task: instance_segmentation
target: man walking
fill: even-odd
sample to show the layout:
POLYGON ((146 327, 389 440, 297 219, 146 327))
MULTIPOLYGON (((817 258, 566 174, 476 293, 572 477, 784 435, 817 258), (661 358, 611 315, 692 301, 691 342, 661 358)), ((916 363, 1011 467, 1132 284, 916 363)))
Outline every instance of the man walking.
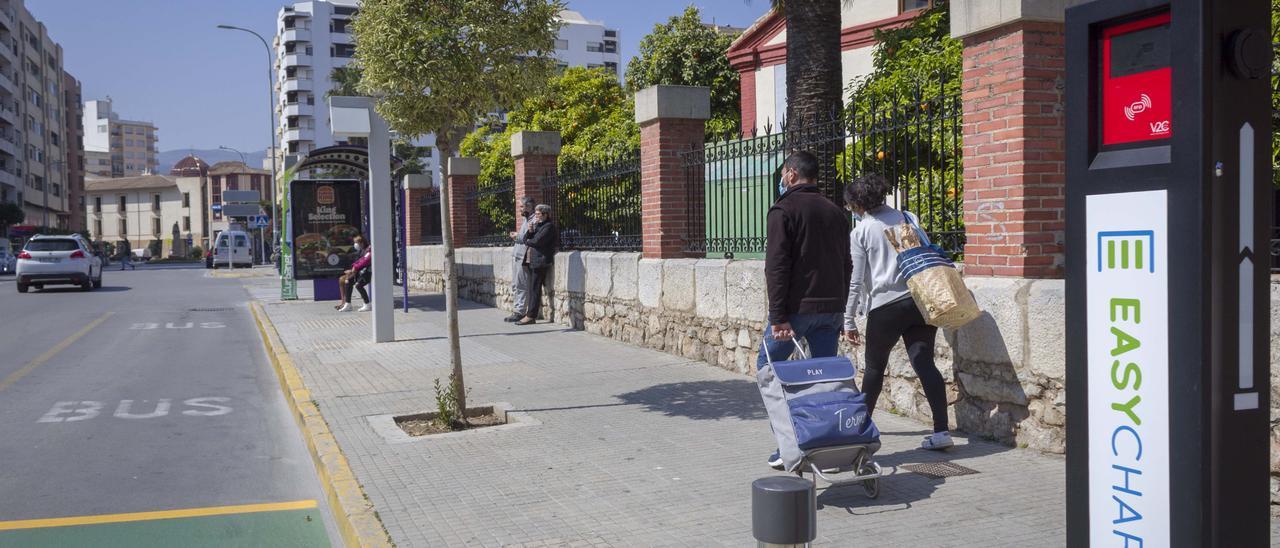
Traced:
POLYGON ((526 252, 526 246, 522 241, 525 234, 528 230, 530 219, 534 212, 536 202, 531 196, 524 196, 520 203, 520 217, 517 221, 519 225, 517 230, 509 234, 514 241, 512 267, 512 291, 514 302, 514 312, 503 320, 507 322, 516 322, 524 317, 526 310, 526 296, 528 289, 528 278, 524 271, 523 262, 526 252))
MULTIPOLYGON (((794 350, 796 337, 806 339, 811 357, 828 357, 836 355, 852 268, 849 242, 850 218, 844 211, 821 193, 816 184, 818 160, 809 152, 797 151, 789 155, 782 165, 778 199, 768 211, 765 273, 769 311, 757 368, 762 369, 768 361, 787 360, 794 350)), ((769 465, 781 470, 784 462, 776 451, 769 459, 769 465)))

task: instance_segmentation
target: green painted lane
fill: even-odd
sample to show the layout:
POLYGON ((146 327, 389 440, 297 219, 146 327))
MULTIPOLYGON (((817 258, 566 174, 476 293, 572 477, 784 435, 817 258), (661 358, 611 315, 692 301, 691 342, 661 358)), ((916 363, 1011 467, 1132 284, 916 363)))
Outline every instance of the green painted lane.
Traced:
POLYGON ((289 510, 195 517, 185 517, 151 520, 10 530, 0 530, 0 548, 59 547, 132 548, 184 546, 182 547, 331 547, 319 509, 312 508, 303 510, 289 510))

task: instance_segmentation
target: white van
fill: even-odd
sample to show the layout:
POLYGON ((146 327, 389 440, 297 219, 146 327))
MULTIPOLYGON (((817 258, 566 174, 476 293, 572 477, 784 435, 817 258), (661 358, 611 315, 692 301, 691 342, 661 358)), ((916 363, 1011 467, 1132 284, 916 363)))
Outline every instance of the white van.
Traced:
POLYGON ((220 268, 228 265, 237 266, 252 267, 253 262, 249 236, 245 231, 229 230, 218 234, 215 243, 213 258, 213 268, 220 268))

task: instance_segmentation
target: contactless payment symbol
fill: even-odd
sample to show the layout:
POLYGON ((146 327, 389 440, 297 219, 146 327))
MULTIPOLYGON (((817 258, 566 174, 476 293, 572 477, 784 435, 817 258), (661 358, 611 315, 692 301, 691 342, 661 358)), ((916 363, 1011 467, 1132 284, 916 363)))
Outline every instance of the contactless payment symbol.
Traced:
POLYGON ((1129 270, 1154 272, 1154 231, 1148 230, 1137 230, 1133 231, 1103 231, 1097 233, 1098 263, 1098 271, 1111 270, 1129 270))
POLYGON ((1144 112, 1152 107, 1152 101, 1148 95, 1143 93, 1138 101, 1136 101, 1129 105, 1124 107, 1124 116, 1130 121, 1135 121, 1135 116, 1144 112))

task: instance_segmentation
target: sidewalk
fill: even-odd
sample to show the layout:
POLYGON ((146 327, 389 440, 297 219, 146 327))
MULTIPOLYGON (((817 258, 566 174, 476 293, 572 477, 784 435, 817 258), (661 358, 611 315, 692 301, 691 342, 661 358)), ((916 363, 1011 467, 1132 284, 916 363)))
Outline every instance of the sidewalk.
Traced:
MULTIPOLYGON (((450 367, 442 295, 414 294, 411 313, 396 312, 398 343, 372 344, 368 314, 334 312, 331 304, 305 301, 273 302, 266 280, 245 280, 249 292, 266 303, 265 310, 393 541, 402 546, 751 546, 750 482, 773 473, 763 462, 773 448, 768 423, 752 379, 703 364, 547 324, 520 327, 502 322, 502 311, 462 301, 459 314, 469 404, 507 402, 541 423, 524 427, 394 443, 377 434, 367 417, 434 411, 433 380, 447 381, 450 367)), ((976 440, 957 439, 959 445, 943 455, 914 449, 927 430, 922 424, 881 411, 875 417, 884 437, 878 460, 887 473, 879 500, 867 499, 859 486, 819 490, 818 546, 1058 546, 1064 544, 1064 459, 976 440), (906 471, 901 464, 951 461, 978 473, 939 480, 906 471)))

